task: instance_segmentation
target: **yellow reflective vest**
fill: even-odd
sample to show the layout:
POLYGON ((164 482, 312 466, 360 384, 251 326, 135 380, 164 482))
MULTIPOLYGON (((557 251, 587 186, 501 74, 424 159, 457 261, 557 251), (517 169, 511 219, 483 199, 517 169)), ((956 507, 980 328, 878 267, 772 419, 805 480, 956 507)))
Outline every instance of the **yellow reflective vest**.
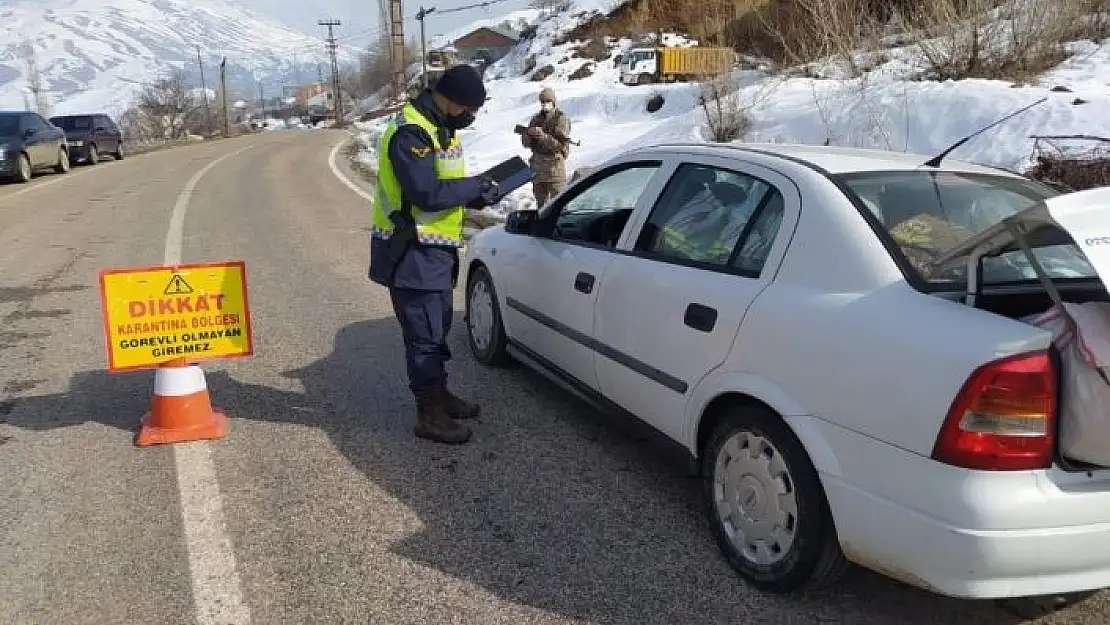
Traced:
MULTIPOLYGON (((372 236, 381 239, 389 239, 394 230, 394 224, 389 215, 402 209, 402 189, 396 177, 389 153, 389 142, 398 129, 407 124, 414 124, 424 129, 431 138, 434 146, 435 170, 439 180, 452 180, 466 177, 464 155, 459 139, 455 135, 446 147, 440 145, 439 128, 409 102, 405 104, 401 111, 389 121, 380 141, 378 155, 379 163, 371 229, 372 236)), ((456 247, 462 246, 463 236, 464 206, 460 205, 433 212, 425 212, 421 207, 410 204, 410 211, 416 223, 418 241, 423 244, 456 247)))

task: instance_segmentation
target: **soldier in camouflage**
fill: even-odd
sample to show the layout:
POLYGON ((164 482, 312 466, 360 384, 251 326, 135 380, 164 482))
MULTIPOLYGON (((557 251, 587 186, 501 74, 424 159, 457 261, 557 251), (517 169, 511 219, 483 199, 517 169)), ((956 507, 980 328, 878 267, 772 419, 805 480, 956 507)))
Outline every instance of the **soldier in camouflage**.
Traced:
POLYGON ((542 108, 529 122, 527 131, 522 136, 522 145, 532 151, 530 166, 534 173, 533 188, 538 207, 542 207, 547 201, 562 191, 566 181, 566 160, 569 154, 571 126, 570 120, 556 105, 554 93, 550 88, 544 88, 538 97, 542 108))

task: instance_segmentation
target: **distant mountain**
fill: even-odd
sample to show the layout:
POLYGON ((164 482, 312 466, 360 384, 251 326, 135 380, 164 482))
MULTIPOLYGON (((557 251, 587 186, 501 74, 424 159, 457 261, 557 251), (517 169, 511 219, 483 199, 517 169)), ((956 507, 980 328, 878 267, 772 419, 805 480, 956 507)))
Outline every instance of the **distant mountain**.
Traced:
MULTIPOLYGON (((31 42, 42 83, 54 113, 100 110, 116 113, 131 103, 142 83, 158 79, 173 67, 185 70, 199 87, 198 46, 204 65, 205 81, 210 89, 218 84, 220 59, 226 56, 229 91, 240 97, 257 101, 260 82, 266 98, 278 95, 282 86, 315 81, 319 73, 330 77, 330 66, 322 37, 315 37, 287 28, 233 0, 0 0, 0 109, 23 108, 27 86, 25 42, 31 42)), ((340 63, 356 61, 357 49, 340 45, 340 63)))

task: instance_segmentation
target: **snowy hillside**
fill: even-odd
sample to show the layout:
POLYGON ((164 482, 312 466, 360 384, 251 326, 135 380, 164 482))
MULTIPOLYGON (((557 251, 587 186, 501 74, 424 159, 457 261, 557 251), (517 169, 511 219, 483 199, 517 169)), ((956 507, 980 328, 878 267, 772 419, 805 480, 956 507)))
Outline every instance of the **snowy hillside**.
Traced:
MULTIPOLYGON (((749 142, 823 144, 872 148, 935 155, 962 137, 1042 97, 1049 100, 955 150, 951 158, 1024 171, 1031 165, 1035 135, 1110 135, 1110 44, 1077 41, 1067 44, 1069 59, 1024 84, 1001 80, 973 79, 939 81, 922 79, 914 65, 921 52, 913 46, 889 45, 872 70, 854 79, 801 77, 787 72, 774 75, 753 69, 735 71, 732 91, 721 98, 722 106, 743 111, 751 120, 750 129, 740 140, 749 142)), ((576 0, 572 9, 538 22, 535 36, 522 42, 514 52, 489 68, 486 77, 490 99, 472 128, 461 132, 471 171, 480 171, 512 155, 529 156, 511 130, 515 124, 525 123, 538 108, 537 95, 542 87, 552 87, 573 124, 572 137, 581 140, 581 147, 572 147, 567 171, 595 165, 627 148, 652 144, 709 140, 705 111, 699 104, 700 89, 695 83, 629 87, 618 83, 617 56, 632 46, 632 41, 609 39, 600 53, 583 54, 586 42, 554 43, 586 18, 585 11, 611 9, 595 0, 576 0), (647 103, 655 95, 662 95, 665 102, 656 112, 648 112, 647 103)), ((373 148, 382 120, 361 124, 360 143, 368 147, 359 159, 373 168, 373 148)), ((502 204, 501 211, 534 204, 528 185, 502 204)), ((676 38, 667 44, 683 43, 676 38)))
MULTIPOLYGON (((229 0, 1 0, 0 5, 0 108, 23 108, 23 92, 26 85, 23 43, 28 40, 34 43, 35 59, 55 112, 114 109, 127 105, 141 82, 156 79, 170 67, 183 68, 198 79, 197 45, 205 64, 205 77, 211 87, 216 84, 220 57, 227 55, 229 87, 252 97, 257 94, 256 78, 260 78, 274 96, 282 84, 293 84, 293 59, 296 55, 303 81, 316 78, 317 62, 325 62, 326 54, 322 40, 286 28, 229 0)), ((340 58, 354 61, 357 51, 343 47, 340 58)))

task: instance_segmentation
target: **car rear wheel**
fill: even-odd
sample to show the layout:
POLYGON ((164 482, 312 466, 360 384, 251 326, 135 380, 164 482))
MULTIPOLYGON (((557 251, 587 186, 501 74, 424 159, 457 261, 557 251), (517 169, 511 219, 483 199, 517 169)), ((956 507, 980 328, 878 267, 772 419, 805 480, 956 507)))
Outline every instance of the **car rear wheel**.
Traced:
POLYGON ((59 148, 58 161, 54 168, 54 171, 59 174, 63 174, 69 172, 71 163, 68 153, 64 148, 59 148))
POLYGON ((89 165, 96 165, 99 161, 99 156, 97 148, 95 144, 91 144, 88 148, 88 152, 87 161, 89 165))
POLYGON ((841 551, 830 511, 816 471, 804 448, 790 429, 776 414, 761 405, 732 407, 715 426, 703 451, 702 463, 707 511, 718 544, 731 566, 747 581, 757 588, 768 592, 783 593, 830 584, 838 579, 849 566, 841 551))
POLYGON ((31 163, 27 154, 21 154, 18 161, 15 179, 18 182, 25 183, 31 180, 33 173, 31 163))
POLYGON ((511 362, 511 358, 507 351, 507 340, 500 314, 496 291, 488 271, 484 266, 477 266, 468 282, 465 317, 469 344, 472 352, 477 360, 486 366, 503 366, 511 362))
POLYGON ((124 160, 124 147, 122 141, 117 144, 117 149, 114 155, 115 160, 124 160))

